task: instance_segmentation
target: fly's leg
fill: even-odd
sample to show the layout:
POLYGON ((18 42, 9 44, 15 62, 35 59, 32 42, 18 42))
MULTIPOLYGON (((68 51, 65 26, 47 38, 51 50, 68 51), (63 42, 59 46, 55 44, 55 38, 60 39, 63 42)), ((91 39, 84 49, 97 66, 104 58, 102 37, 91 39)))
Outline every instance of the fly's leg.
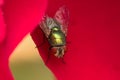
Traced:
POLYGON ((50 58, 50 52, 49 50, 47 59, 45 63, 46 64, 47 64, 50 58))
POLYGON ((62 56, 61 60, 63 64, 67 64, 66 63, 63 57, 62 56))
POLYGON ((66 64, 65 60, 64 59, 65 54, 66 50, 66 46, 61 47, 63 48, 62 51, 61 56, 62 54, 61 59, 62 63, 66 64))
POLYGON ((50 58, 50 54, 51 56, 50 51, 53 47, 51 47, 53 46, 49 47, 48 55, 47 59, 45 63, 47 64, 50 58))

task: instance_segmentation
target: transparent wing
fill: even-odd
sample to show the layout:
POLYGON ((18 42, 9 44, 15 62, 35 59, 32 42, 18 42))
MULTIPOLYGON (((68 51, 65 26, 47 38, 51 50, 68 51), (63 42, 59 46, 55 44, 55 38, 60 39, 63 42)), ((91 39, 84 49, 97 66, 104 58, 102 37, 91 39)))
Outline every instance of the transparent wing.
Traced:
POLYGON ((47 17, 46 16, 44 17, 43 18, 41 21, 39 25, 40 25, 40 27, 44 33, 47 38, 48 38, 49 34, 50 34, 50 30, 46 23, 46 19, 47 17))
POLYGON ((67 8, 65 7, 67 6, 63 6, 59 8, 54 17, 56 21, 60 24, 62 30, 65 34, 66 36, 67 34, 67 29, 69 22, 69 12, 67 8))
POLYGON ((55 19, 52 18, 47 16, 46 19, 46 24, 50 30, 54 27, 59 25, 53 20, 55 19))
POLYGON ((52 27, 58 26, 53 19, 53 18, 46 16, 44 16, 40 24, 40 27, 45 34, 48 39, 48 37, 49 35, 52 27))

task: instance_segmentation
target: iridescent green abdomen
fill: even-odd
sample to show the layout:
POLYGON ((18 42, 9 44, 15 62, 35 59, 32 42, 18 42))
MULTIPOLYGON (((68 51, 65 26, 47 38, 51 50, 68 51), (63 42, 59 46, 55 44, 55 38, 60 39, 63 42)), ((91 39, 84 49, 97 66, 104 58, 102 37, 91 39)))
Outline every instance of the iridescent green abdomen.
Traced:
POLYGON ((65 37, 64 33, 57 27, 53 27, 49 36, 49 43, 52 45, 50 46, 56 47, 54 46, 58 47, 56 46, 62 46, 66 44, 65 37))

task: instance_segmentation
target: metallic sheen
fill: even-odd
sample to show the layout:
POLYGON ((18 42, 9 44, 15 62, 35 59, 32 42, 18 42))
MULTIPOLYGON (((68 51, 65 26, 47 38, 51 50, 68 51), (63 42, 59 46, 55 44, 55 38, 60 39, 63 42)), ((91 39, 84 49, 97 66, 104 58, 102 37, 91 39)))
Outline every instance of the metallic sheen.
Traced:
POLYGON ((49 37, 49 41, 52 46, 60 46, 65 45, 66 41, 65 43, 65 36, 63 32, 57 27, 53 27, 51 30, 50 36, 49 37))

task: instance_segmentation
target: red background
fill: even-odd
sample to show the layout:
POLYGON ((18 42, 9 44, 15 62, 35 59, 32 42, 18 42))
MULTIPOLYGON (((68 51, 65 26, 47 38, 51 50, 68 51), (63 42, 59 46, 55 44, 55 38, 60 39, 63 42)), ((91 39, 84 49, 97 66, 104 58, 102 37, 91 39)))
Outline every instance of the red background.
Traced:
MULTIPOLYGON (((58 79, 59 80, 120 80, 120 27, 120 1, 114 0, 49 0, 48 5, 48 9, 46 13, 50 16, 53 16, 58 8, 63 5, 67 6, 70 12, 70 22, 68 30, 68 35, 67 40, 71 42, 71 43, 67 45, 68 49, 68 50, 64 57, 66 64, 64 64, 53 56, 52 55, 47 64, 47 65, 53 72, 58 79)), ((41 36, 43 35, 39 28, 37 27, 31 34, 33 39, 38 46, 42 41, 43 37, 41 36)), ((39 48, 40 54, 44 60, 45 61, 46 61, 48 52, 49 44, 48 46, 47 40, 46 42, 43 46, 39 48)))

